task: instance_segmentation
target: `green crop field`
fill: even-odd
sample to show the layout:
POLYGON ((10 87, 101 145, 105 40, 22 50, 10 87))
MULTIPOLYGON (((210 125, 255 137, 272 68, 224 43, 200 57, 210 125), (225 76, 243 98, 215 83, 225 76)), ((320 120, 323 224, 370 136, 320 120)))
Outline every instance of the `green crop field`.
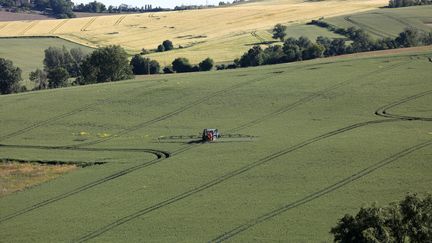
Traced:
POLYGON ((199 242, 229 240, 235 242, 270 241, 315 242, 332 241, 332 236, 328 232, 345 213, 354 213, 362 206, 376 202, 381 205, 400 199, 408 192, 427 193, 432 183, 432 109, 432 64, 426 59, 432 55, 430 47, 401 52, 391 51, 369 56, 365 54, 295 63, 225 71, 143 77, 128 81, 0 96, 0 158, 94 164, 74 171, 30 189, 0 198, 0 235, 3 242, 84 242, 199 242), (218 142, 201 144, 198 140, 202 128, 218 128, 223 136, 218 142))
POLYGON ((52 47, 60 47, 64 46, 69 49, 74 48, 81 48, 84 53, 90 53, 93 49, 86 46, 81 45, 73 43, 69 41, 63 40, 59 38, 46 38, 0 38, 0 58, 5 58, 13 61, 15 66, 19 67, 23 70, 22 77, 25 82, 26 86, 32 87, 28 80, 29 73, 33 71, 37 68, 43 69, 44 50, 51 46, 52 47))
POLYGON ((432 6, 418 6, 414 7, 410 7, 391 9, 379 9, 366 12, 324 19, 327 22, 342 28, 355 27, 363 29, 373 36, 377 38, 390 37, 394 38, 395 37, 406 28, 410 27, 429 32, 432 31, 432 6))

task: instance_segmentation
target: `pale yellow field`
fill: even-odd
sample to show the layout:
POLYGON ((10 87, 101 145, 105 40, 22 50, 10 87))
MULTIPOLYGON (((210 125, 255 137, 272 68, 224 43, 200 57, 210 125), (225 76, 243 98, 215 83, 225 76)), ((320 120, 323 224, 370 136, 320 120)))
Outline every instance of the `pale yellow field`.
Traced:
POLYGON ((334 0, 313 2, 297 0, 268 0, 225 8, 185 11, 151 13, 81 18, 66 20, 53 20, 0 22, 0 36, 50 36, 55 35, 82 44, 94 47, 116 44, 123 46, 130 53, 138 53, 142 48, 154 49, 164 40, 169 39, 173 41, 176 47, 180 45, 186 48, 168 52, 151 54, 151 56, 164 64, 168 64, 176 57, 182 56, 188 58, 195 63, 207 57, 211 57, 219 62, 231 61, 250 48, 249 44, 259 41, 251 33, 256 31, 262 37, 267 39, 271 36, 266 32, 277 23, 293 24, 305 22, 314 19, 370 10, 387 4, 389 0, 334 0))

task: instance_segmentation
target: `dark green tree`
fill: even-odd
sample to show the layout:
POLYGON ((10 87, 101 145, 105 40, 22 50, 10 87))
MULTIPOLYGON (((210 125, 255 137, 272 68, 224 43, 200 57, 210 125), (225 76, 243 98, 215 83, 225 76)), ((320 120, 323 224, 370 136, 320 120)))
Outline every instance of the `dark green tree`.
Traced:
POLYGON ((422 38, 423 40, 421 33, 417 30, 413 28, 408 28, 399 34, 399 35, 396 39, 396 43, 401 47, 412 47, 417 46, 422 44, 422 38))
POLYGON ((143 58, 141 55, 137 54, 131 60, 130 65, 132 66, 132 70, 134 74, 138 75, 149 74, 155 74, 160 72, 160 66, 158 62, 154 60, 150 60, 149 58, 143 58))
POLYGON ((257 66, 262 65, 264 62, 264 53, 261 47, 259 46, 255 46, 252 48, 247 52, 243 54, 239 61, 239 65, 242 67, 257 66))
POLYGON ((164 46, 164 50, 167 51, 172 50, 174 48, 173 43, 173 42, 169 40, 164 40, 166 41, 163 41, 162 45, 164 46))
POLYGON ((332 41, 330 38, 322 36, 318 36, 315 42, 324 48, 324 52, 323 55, 326 56, 330 56, 330 49, 332 41))
POLYGON ((65 69, 61 67, 57 67, 53 69, 50 69, 47 74, 48 80, 48 87, 51 88, 57 88, 64 87, 68 86, 68 82, 69 74, 66 69, 65 69))
POLYGON ((161 44, 157 47, 157 51, 160 52, 164 52, 165 50, 165 48, 163 44, 161 44))
POLYGON ((214 63, 213 59, 209 58, 204 59, 202 62, 199 63, 199 70, 202 71, 209 71, 213 68, 214 64, 214 63))
POLYGON ((0 94, 8 94, 18 92, 20 89, 19 81, 21 81, 22 80, 21 75, 22 72, 20 68, 14 66, 12 61, 2 58, 0 58, 0 94))
POLYGON ((302 59, 304 60, 308 60, 322 57, 324 52, 325 48, 318 44, 312 44, 302 52, 302 59))
POLYGON ((37 69, 29 74, 29 79, 36 84, 34 89, 37 90, 47 89, 48 87, 48 79, 47 74, 45 71, 38 69, 37 69))
POLYGON ((357 242, 361 243, 376 242, 390 242, 411 243, 432 242, 432 196, 429 195, 422 199, 415 194, 411 195, 407 195, 406 198, 398 203, 391 204, 386 207, 377 207, 376 205, 366 208, 361 208, 356 216, 346 214, 330 232, 334 235, 334 242, 357 242))
POLYGON ((287 34, 286 32, 288 27, 281 24, 276 24, 273 29, 272 32, 273 33, 272 38, 275 39, 279 39, 283 42, 287 34))
POLYGON ((192 66, 187 58, 176 58, 172 63, 172 69, 176 72, 178 73, 191 72, 193 71, 193 66, 192 66))
POLYGON ((273 45, 275 46, 270 46, 264 50, 264 64, 269 65, 269 64, 273 64, 282 63, 286 61, 286 56, 282 47, 283 46, 277 45, 273 45))
POLYGON ((91 53, 83 62, 81 66, 81 73, 82 77, 78 81, 79 84, 97 83, 115 81, 123 80, 133 78, 132 68, 129 64, 128 56, 124 49, 119 46, 114 45, 101 48, 99 48, 91 53))
POLYGON ((72 10, 73 4, 73 2, 69 0, 50 0, 49 3, 50 3, 50 7, 52 10, 53 14, 59 18, 71 18, 75 17, 75 15, 72 10))

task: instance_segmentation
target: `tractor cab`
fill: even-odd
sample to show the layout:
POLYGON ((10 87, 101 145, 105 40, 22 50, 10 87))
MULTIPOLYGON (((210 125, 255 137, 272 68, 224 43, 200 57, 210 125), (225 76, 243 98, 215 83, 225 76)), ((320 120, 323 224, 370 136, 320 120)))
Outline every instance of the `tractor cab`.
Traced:
POLYGON ((218 129, 204 129, 203 132, 202 136, 202 140, 206 142, 209 142, 217 140, 220 136, 218 129))

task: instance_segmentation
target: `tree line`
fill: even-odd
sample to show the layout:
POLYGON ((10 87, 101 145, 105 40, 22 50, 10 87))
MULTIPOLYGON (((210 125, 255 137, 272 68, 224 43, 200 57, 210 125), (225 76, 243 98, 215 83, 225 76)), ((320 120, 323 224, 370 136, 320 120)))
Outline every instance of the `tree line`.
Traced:
MULTIPOLYGON (((98 83, 119 81, 133 78, 136 75, 161 74, 161 66, 157 61, 146 58, 139 54, 136 55, 129 61, 128 55, 124 49, 119 46, 114 45, 96 49, 91 54, 86 54, 79 48, 73 48, 69 50, 65 47, 61 48, 57 47, 49 47, 44 52, 43 69, 36 69, 30 73, 29 79, 34 82, 34 90, 38 90, 64 87, 72 85, 84 85, 98 83)), ((22 80, 22 72, 20 68, 14 66, 12 61, 0 58, 0 94, 7 94, 27 91, 26 87, 19 84, 22 80)), ((210 58, 205 59, 197 65, 192 65, 187 58, 176 58, 171 65, 164 68, 162 73, 180 73, 189 72, 208 71, 212 69, 214 65, 214 61, 210 58)))
MULTIPOLYGON (((298 38, 286 37, 286 26, 278 24, 273 28, 273 38, 282 40, 284 45, 272 45, 264 49, 258 45, 254 46, 239 58, 235 60, 233 64, 224 67, 230 68, 256 66, 299 61, 332 56, 362 52, 419 46, 432 44, 432 33, 423 32, 413 28, 408 28, 402 32, 395 38, 385 38, 376 40, 363 30, 353 27, 339 30, 349 37, 350 43, 348 44, 346 39, 341 38, 331 39, 327 37, 319 36, 314 42, 308 38, 303 36, 298 38)), ((218 69, 225 68, 219 66, 218 69)))
POLYGON ((430 5, 432 4, 432 0, 390 0, 388 6, 390 8, 394 8, 405 7, 423 5, 430 5))

